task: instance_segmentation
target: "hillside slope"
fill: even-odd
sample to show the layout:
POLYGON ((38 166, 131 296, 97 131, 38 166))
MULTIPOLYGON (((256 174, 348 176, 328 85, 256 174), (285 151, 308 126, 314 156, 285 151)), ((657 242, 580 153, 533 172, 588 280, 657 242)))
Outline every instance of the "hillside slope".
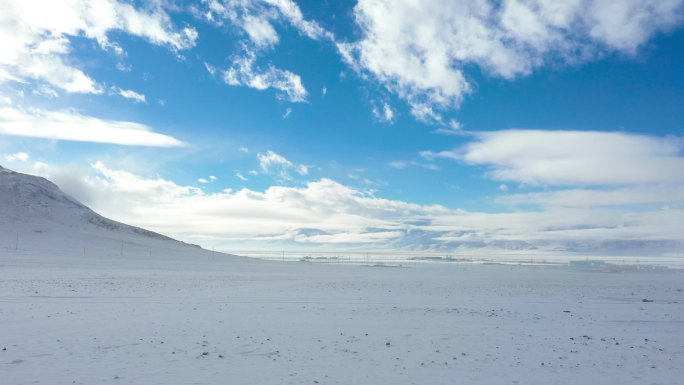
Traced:
POLYGON ((176 257, 214 254, 195 245, 188 244, 154 232, 105 218, 63 192, 58 186, 44 178, 11 171, 0 166, 0 253, 14 251, 38 252, 65 255, 125 256, 130 257, 143 256, 176 257))

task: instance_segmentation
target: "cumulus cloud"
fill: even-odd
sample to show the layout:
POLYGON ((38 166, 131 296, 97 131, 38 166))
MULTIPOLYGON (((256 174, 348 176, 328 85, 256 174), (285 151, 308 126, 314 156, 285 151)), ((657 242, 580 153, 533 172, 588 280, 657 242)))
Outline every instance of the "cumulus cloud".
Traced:
POLYGON ((95 117, 80 114, 72 110, 58 111, 51 111, 36 109, 27 110, 8 107, 0 107, 0 135, 8 135, 63 140, 144 146, 165 147, 171 147, 184 146, 184 143, 170 136, 155 132, 149 127, 140 123, 99 119, 95 117))
POLYGON ((17 152, 19 153, 10 154, 5 156, 5 160, 9 162, 15 162, 19 161, 21 162, 25 162, 29 160, 30 156, 28 153, 24 152, 17 152))
POLYGON ((342 244, 349 247, 407 248, 430 250, 451 250, 482 248, 502 248, 511 242, 518 247, 534 247, 549 250, 587 248, 614 241, 622 247, 629 242, 683 242, 682 228, 683 208, 632 211, 623 209, 550 207, 544 210, 531 212, 480 213, 447 208, 439 205, 423 205, 377 197, 368 192, 352 188, 329 179, 310 182, 301 187, 270 186, 263 191, 244 189, 233 192, 229 188, 219 193, 207 193, 196 187, 181 185, 160 177, 145 177, 126 171, 113 169, 97 161, 90 170, 61 173, 59 168, 43 165, 34 171, 52 179, 61 186, 61 178, 68 174, 67 192, 79 199, 85 197, 92 208, 108 217, 194 242, 210 242, 228 247, 246 243, 262 246, 271 242, 293 243, 302 246, 342 244), (76 174, 79 183, 73 183, 76 174))
POLYGON ((284 180, 293 180, 289 172, 293 171, 302 176, 307 175, 309 171, 309 167, 305 165, 293 163, 281 155, 270 150, 265 153, 261 153, 257 154, 260 169, 262 173, 275 175, 284 180))
POLYGON ((509 79, 527 75, 548 63, 567 63, 574 64, 595 59, 610 53, 635 55, 643 45, 658 33, 670 30, 681 23, 684 18, 684 0, 629 0, 625 1, 577 0, 558 2, 543 0, 471 0, 448 2, 437 0, 417 1, 407 0, 360 0, 354 8, 354 16, 362 37, 357 41, 338 44, 340 54, 355 69, 374 78, 391 90, 408 101, 415 116, 422 120, 440 118, 438 112, 429 108, 445 109, 458 107, 466 95, 474 90, 463 69, 475 65, 491 76, 509 79))
POLYGON ((233 61, 233 65, 223 73, 223 78, 226 83, 233 86, 245 86, 259 90, 265 90, 271 88, 281 92, 282 97, 286 98, 291 102, 305 102, 307 97, 308 93, 302 83, 300 76, 289 71, 279 69, 269 64, 266 68, 259 68, 256 64, 256 55, 252 50, 247 50, 243 56, 238 57, 233 61))
POLYGON ((8 75, 1 78, 16 80, 34 79, 70 93, 89 93, 96 94, 104 92, 101 85, 70 62, 69 55, 72 49, 71 38, 76 37, 95 40, 102 49, 110 49, 119 54, 123 51, 109 36, 111 32, 118 31, 143 38, 153 44, 167 46, 174 50, 180 50, 194 47, 198 32, 188 27, 177 29, 171 25, 168 15, 159 7, 149 11, 141 11, 130 4, 113 0, 96 0, 92 1, 78 0, 51 1, 47 2, 38 0, 8 0, 3 3, 3 11, 0 17, 0 44, 3 48, 0 53, 0 71, 8 75))

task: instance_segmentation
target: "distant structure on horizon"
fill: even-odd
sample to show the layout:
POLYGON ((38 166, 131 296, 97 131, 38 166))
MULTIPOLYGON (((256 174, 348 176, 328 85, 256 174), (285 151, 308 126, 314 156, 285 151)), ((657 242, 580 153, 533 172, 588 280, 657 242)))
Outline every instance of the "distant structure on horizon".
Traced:
POLYGON ((616 264, 610 263, 600 260, 577 260, 568 262, 568 267, 573 270, 583 271, 617 273, 626 272, 665 272, 672 271, 666 266, 661 266, 646 264, 616 264))

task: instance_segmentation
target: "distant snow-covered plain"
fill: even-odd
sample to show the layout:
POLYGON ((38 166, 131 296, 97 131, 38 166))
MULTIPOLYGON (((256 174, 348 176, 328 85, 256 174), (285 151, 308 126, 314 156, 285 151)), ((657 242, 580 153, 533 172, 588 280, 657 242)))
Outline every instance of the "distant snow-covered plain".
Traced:
POLYGON ((406 268, 262 261, 200 251, 163 258, 143 253, 133 258, 122 256, 53 255, 0 249, 0 383, 14 384, 428 384, 681 384, 684 377, 684 278, 682 274, 633 273, 615 274, 578 272, 559 267, 453 264, 420 264, 406 268))

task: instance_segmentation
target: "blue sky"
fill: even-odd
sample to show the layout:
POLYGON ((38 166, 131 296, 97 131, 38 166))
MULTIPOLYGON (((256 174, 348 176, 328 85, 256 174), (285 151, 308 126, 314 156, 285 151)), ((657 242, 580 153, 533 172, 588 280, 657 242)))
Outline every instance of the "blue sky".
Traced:
POLYGON ((48 177, 103 215, 202 244, 222 248, 360 248, 449 250, 510 247, 601 251, 605 243, 682 245, 684 221, 684 51, 684 1, 625 1, 579 0, 560 3, 537 0, 422 2, 378 0, 309 2, 287 0, 126 2, 118 0, 63 0, 44 4, 11 0, 0 22, 0 160, 5 167, 48 177))

